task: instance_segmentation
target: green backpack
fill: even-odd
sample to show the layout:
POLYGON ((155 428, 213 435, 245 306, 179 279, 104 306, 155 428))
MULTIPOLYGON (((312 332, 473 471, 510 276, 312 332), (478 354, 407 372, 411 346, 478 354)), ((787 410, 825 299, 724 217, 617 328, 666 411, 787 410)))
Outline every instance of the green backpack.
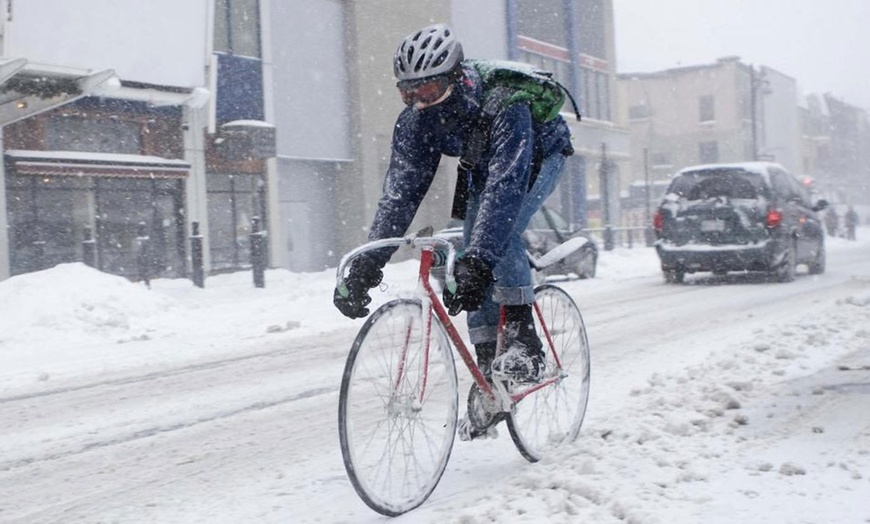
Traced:
POLYGON ((566 95, 570 98, 578 120, 580 120, 580 115, 575 102, 568 91, 547 72, 526 63, 492 60, 466 60, 464 64, 471 66, 477 71, 482 80, 484 93, 484 113, 493 116, 499 109, 518 102, 528 102, 534 120, 541 123, 548 122, 557 117, 565 101, 566 95))
MULTIPOLYGON (((579 122, 581 117, 575 101, 568 91, 559 82, 552 78, 552 73, 538 69, 530 64, 515 62, 492 60, 477 60, 469 59, 462 63, 474 68, 481 78, 483 86, 483 102, 482 115, 474 129, 465 150, 460 158, 451 216, 458 219, 464 219, 467 199, 468 181, 470 173, 478 164, 489 141, 489 131, 493 120, 500 110, 518 102, 528 103, 533 121, 545 123, 557 118, 567 97, 571 101, 574 112, 579 122)), ((540 159, 535 159, 530 186, 536 177, 540 159)))

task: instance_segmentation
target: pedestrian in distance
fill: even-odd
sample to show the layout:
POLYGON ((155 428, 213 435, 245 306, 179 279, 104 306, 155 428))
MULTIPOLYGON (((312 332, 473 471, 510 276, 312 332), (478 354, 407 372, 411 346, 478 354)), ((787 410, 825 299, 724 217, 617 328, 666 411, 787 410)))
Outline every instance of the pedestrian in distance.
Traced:
POLYGON ((852 205, 849 205, 847 211, 844 216, 844 223, 846 230, 846 235, 848 240, 856 240, 856 227, 859 222, 859 217, 857 213, 854 209, 852 205))
POLYGON ((830 206, 825 214, 824 219, 825 226, 828 236, 835 237, 837 233, 839 226, 839 216, 833 206, 830 206))
MULTIPOLYGON (((534 105, 522 99, 497 98, 486 89, 479 69, 464 57, 462 46, 451 29, 443 24, 435 24, 410 33, 398 46, 392 63, 399 93, 406 106, 397 118, 392 137, 391 157, 383 189, 368 236, 372 240, 405 235, 432 182, 442 156, 461 157, 453 215, 464 215, 464 251, 455 262, 456 293, 444 289, 443 300, 451 316, 468 311, 469 336, 477 355, 478 365, 487 377, 493 370, 522 382, 540 381, 547 361, 531 315, 534 290, 522 234, 533 214, 553 191, 564 170, 566 158, 573 153, 569 128, 557 109, 546 123, 533 117, 534 105), (505 351, 495 360, 500 305, 505 305, 505 351)), ((382 270, 395 249, 388 249, 356 257, 349 268, 346 283, 349 293, 345 298, 336 290, 333 303, 345 315, 352 318, 368 316, 369 290, 381 282, 382 270)))

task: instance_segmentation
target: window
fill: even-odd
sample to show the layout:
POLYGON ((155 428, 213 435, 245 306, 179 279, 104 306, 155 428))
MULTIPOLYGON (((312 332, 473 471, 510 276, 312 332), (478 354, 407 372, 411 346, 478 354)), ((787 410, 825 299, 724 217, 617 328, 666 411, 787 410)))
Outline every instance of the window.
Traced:
POLYGON ((579 26, 577 30, 581 52, 602 59, 606 59, 607 38, 605 30, 607 17, 604 0, 585 0, 581 2, 575 2, 579 26))
POLYGON ((582 67, 581 71, 583 87, 581 95, 581 111, 584 115, 594 119, 608 121, 611 119, 610 108, 610 103, 609 86, 607 74, 590 68, 582 67))
POLYGON ((140 224, 144 224, 151 243, 149 262, 154 275, 174 277, 185 273, 185 250, 183 200, 183 180, 174 179, 92 176, 84 169, 80 176, 10 175, 7 190, 7 204, 9 208, 10 258, 11 274, 19 274, 51 267, 57 264, 84 260, 83 243, 86 227, 96 242, 97 269, 130 277, 137 276, 136 240, 140 235, 140 224))
POLYGON ((715 163, 719 161, 718 141, 708 141, 699 143, 699 157, 700 163, 715 163))
POLYGON ((649 107, 645 104, 640 104, 636 105, 629 106, 629 120, 638 120, 645 119, 649 118, 650 114, 649 107))
POLYGON ((248 267, 250 260, 250 235, 253 217, 261 218, 260 226, 265 227, 261 219, 265 216, 265 185, 261 175, 235 174, 222 174, 212 173, 207 178, 207 197, 209 212, 210 251, 213 268, 219 270, 248 267))
POLYGON ((48 149, 67 151, 77 151, 103 153, 141 154, 141 128, 140 124, 130 121, 106 119, 93 119, 74 116, 67 117, 59 116, 52 116, 46 120, 45 129, 45 138, 48 149))
POLYGON ((536 2, 516 2, 518 32, 522 35, 564 48, 568 47, 565 29, 566 25, 564 5, 564 0, 536 0, 536 2))
POLYGON ((607 74, 598 72, 597 74, 599 103, 598 103, 600 112, 598 118, 605 121, 610 121, 611 119, 609 97, 609 84, 607 74))
POLYGON ((699 97, 699 122, 710 122, 715 120, 714 99, 713 95, 703 95, 699 97))
POLYGON ((561 60, 540 54, 524 50, 519 51, 518 60, 535 66, 545 71, 551 72, 557 81, 566 86, 570 85, 569 64, 561 60))
POLYGON ((703 170, 683 173, 673 180, 667 192, 676 194, 689 200, 705 200, 709 198, 720 196, 726 196, 730 198, 749 199, 754 199, 764 192, 763 180, 758 174, 747 172, 741 169, 705 169, 703 170))
POLYGON ((217 52, 254 57, 261 57, 260 41, 259 0, 216 0, 214 49, 217 52))
POLYGON ((801 185, 795 177, 785 171, 771 167, 770 172, 771 182, 775 193, 780 197, 785 199, 799 202, 807 207, 811 207, 808 194, 805 187, 801 185))

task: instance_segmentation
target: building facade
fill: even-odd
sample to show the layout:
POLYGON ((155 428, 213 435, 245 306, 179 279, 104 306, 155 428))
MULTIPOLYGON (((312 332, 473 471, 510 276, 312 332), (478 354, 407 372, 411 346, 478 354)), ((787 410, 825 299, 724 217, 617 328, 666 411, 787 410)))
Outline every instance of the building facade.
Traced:
POLYGON ((13 3, 0 1, 2 64, 10 73, 2 76, 0 116, 4 139, 3 234, 0 240, 0 278, 65 262, 86 261, 99 269, 133 278, 186 276, 190 271, 190 241, 196 227, 202 235, 205 271, 233 270, 250 266, 250 235, 253 227, 270 228, 269 159, 274 156, 274 127, 265 123, 260 13, 257 0, 195 0, 180 6, 169 0, 137 5, 101 0, 90 3, 86 9, 59 0, 13 3), (76 24, 67 23, 72 8, 76 10, 76 24))
POLYGON ((827 109, 829 141, 821 154, 817 155, 821 187, 826 189, 834 203, 870 205, 870 122, 867 111, 848 103, 829 94, 823 95, 824 105, 827 109))
MULTIPOLYGON (((0 108, 0 120, 6 140, 1 214, 8 227, 0 228, 0 278, 64 261, 81 260, 96 243, 96 264, 104 270, 131 276, 134 247, 143 234, 153 242, 155 276, 184 276, 190 271, 190 239, 195 222, 203 236, 206 271, 234 270, 249 266, 249 236, 255 223, 268 230, 271 265, 304 272, 334 266, 342 254, 365 239, 389 159, 392 126, 403 105, 394 88, 391 59, 399 39, 414 29, 439 21, 450 23, 464 43, 467 56, 526 61, 551 70, 577 101, 585 119, 577 123, 565 107, 577 152, 553 201, 577 226, 604 219, 586 204, 610 193, 615 203, 629 181, 628 130, 618 124, 611 0, 546 0, 540 10, 518 0, 435 0, 413 10, 400 0, 195 0, 178 7, 170 0, 159 0, 134 7, 109 0, 97 0, 82 17, 87 27, 64 25, 64 11, 73 8, 62 0, 41 0, 23 4, 0 0, 4 12, 0 54, 0 73, 21 66, 34 73, 36 61, 75 72, 31 74, 30 112, 10 109, 23 101, 15 89, 22 77, 3 78, 8 100, 0 108), (47 102, 38 96, 44 81, 82 85, 47 102), (52 32, 76 31, 62 49, 48 43, 52 32), (54 214, 45 212, 53 201, 65 201, 54 214)), ((445 159, 413 227, 447 223, 456 171, 456 159, 445 159)))
POLYGON ((64 262, 87 261, 104 270, 133 277, 141 265, 154 275, 181 276, 188 273, 186 240, 190 221, 206 215, 205 193, 189 190, 204 185, 203 134, 196 130, 206 121, 207 81, 205 62, 212 4, 205 0, 187 3, 178 9, 171 0, 160 0, 136 7, 104 0, 91 3, 87 12, 62 0, 16 2, 0 1, 0 123, 3 155, 0 199, 0 279, 64 262), (148 238, 150 245, 147 258, 136 260, 136 246, 148 238), (71 8, 76 10, 76 24, 68 23, 71 8), (164 16, 168 9, 176 16, 164 16))
MULTIPOLYGON (((395 88, 391 58, 400 39, 413 30, 435 22, 449 22, 461 40, 467 56, 527 61, 554 71, 558 79, 570 89, 584 113, 584 122, 571 122, 577 153, 554 200, 578 225, 587 223, 587 195, 597 196, 602 143, 606 144, 615 195, 622 181, 617 173, 628 174, 628 132, 615 124, 615 60, 611 0, 548 1, 542 9, 529 9, 527 3, 511 0, 482 0, 475 2, 440 0, 425 3, 425 9, 409 8, 407 2, 392 0, 342 2, 331 0, 293 0, 278 2, 262 0, 260 6, 272 13, 264 19, 264 43, 267 119, 277 127, 276 195, 280 227, 271 234, 276 264, 295 270, 318 270, 335 265, 342 254, 365 240, 389 162, 392 127, 403 106, 395 88)), ((457 160, 445 158, 412 227, 443 226, 449 217, 457 160)))
POLYGON ((628 121, 631 131, 632 170, 635 180, 664 180, 683 167, 695 164, 757 160, 777 161, 795 173, 800 173, 800 143, 796 83, 794 79, 767 67, 758 68, 742 63, 737 57, 727 57, 712 64, 675 68, 653 73, 622 73, 617 78, 621 102, 620 115, 628 121))

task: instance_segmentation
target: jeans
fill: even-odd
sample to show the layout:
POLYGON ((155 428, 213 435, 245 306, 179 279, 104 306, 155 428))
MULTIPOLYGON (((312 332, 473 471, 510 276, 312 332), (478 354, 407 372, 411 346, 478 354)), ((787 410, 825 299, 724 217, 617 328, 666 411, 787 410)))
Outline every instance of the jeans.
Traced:
MULTIPOLYGON (((514 228, 506 242, 504 253, 500 261, 492 270, 497 281, 479 310, 468 313, 469 336, 472 344, 495 341, 498 327, 500 304, 513 305, 531 304, 534 300, 534 288, 531 281, 530 268, 522 235, 532 217, 554 190, 563 172, 565 157, 560 152, 549 156, 543 160, 539 174, 532 187, 525 195, 514 228)), ((463 233, 466 246, 480 206, 479 194, 470 194, 468 201, 463 233)))

